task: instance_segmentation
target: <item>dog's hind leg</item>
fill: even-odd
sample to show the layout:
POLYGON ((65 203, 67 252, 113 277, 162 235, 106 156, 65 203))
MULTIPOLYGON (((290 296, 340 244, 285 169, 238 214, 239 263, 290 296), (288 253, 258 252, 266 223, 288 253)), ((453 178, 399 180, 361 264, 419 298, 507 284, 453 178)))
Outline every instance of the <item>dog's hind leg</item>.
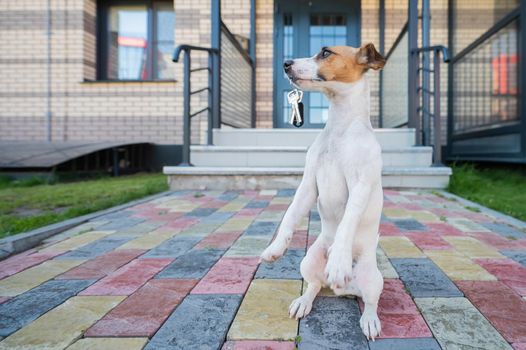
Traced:
POLYGON ((313 301, 321 289, 324 283, 323 278, 326 261, 326 250, 320 240, 318 239, 308 251, 301 263, 300 268, 302 276, 308 285, 303 295, 293 301, 289 308, 289 317, 298 319, 308 315, 311 310, 313 301))
POLYGON ((378 303, 383 287, 383 278, 377 266, 376 256, 371 254, 373 256, 367 257, 361 257, 358 261, 355 267, 355 286, 359 289, 360 295, 364 303, 364 311, 360 320, 360 325, 365 336, 374 340, 374 338, 380 335, 381 329, 381 324, 377 314, 378 303))
POLYGON ((302 180, 297 190, 293 200, 286 212, 281 223, 274 241, 264 250, 260 257, 262 261, 272 262, 278 259, 284 254, 290 243, 295 228, 302 218, 306 216, 316 201, 318 194, 317 188, 314 175, 311 171, 306 170, 302 180))

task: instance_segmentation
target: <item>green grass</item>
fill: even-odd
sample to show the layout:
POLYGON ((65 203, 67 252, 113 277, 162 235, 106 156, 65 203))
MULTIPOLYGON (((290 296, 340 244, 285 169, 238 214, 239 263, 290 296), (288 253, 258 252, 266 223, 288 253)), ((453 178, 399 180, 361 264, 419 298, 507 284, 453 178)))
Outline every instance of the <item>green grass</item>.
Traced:
POLYGON ((485 167, 468 163, 460 165, 452 165, 453 171, 448 190, 450 192, 472 201, 514 217, 526 222, 526 173, 523 168, 517 167, 485 167))
POLYGON ((114 178, 107 177, 89 180, 64 183, 50 181, 40 178, 31 178, 19 181, 13 181, 5 177, 0 177, 0 238, 26 231, 121 204, 150 195, 167 190, 166 177, 161 174, 139 174, 114 178))

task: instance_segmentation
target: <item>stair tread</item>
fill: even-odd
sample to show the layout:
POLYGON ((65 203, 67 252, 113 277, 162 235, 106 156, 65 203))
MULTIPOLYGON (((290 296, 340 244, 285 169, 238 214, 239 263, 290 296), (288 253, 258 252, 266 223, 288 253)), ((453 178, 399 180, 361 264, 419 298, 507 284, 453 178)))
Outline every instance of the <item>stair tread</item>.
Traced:
MULTIPOLYGON (((226 151, 233 152, 304 152, 309 148, 306 146, 231 146, 209 145, 192 145, 190 150, 200 152, 224 152, 226 151)), ((382 149, 382 152, 386 153, 403 152, 432 152, 432 147, 428 146, 409 146, 411 147, 389 148, 382 149)))
MULTIPOLYGON (((227 175, 252 174, 265 175, 270 175, 274 174, 279 175, 285 175, 289 174, 294 175, 303 173, 303 167, 292 167, 288 168, 282 167, 211 167, 197 166, 191 167, 165 166, 163 169, 163 173, 167 175, 176 174, 185 175, 183 174, 194 175, 198 174, 227 175)), ((451 175, 452 172, 450 167, 440 166, 442 167, 387 167, 382 169, 382 175, 388 175, 451 175)))

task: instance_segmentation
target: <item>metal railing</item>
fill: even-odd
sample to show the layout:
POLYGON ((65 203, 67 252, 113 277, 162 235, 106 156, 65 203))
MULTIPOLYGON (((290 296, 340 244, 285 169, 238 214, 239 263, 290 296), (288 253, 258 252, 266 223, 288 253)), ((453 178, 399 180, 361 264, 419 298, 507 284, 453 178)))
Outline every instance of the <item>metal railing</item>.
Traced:
POLYGON ((191 166, 190 157, 191 133, 191 119, 196 116, 206 111, 208 112, 208 123, 207 138, 208 144, 212 144, 212 128, 213 124, 212 109, 212 105, 216 91, 213 89, 214 77, 212 73, 212 57, 219 54, 219 50, 215 49, 188 45, 181 45, 176 48, 173 57, 173 61, 178 62, 182 51, 184 53, 183 60, 183 100, 183 142, 182 163, 178 164, 181 166, 191 166), (191 72, 208 70, 208 86, 206 87, 191 91, 191 72), (191 96, 206 91, 208 91, 208 102, 207 107, 203 108, 196 112, 191 113, 191 96), (208 67, 191 68, 191 51, 204 51, 208 53, 208 67))
POLYGON ((415 49, 413 53, 417 55, 419 59, 418 76, 418 85, 416 91, 418 95, 417 120, 416 131, 417 129, 417 144, 428 146, 433 146, 433 165, 440 165, 442 160, 441 149, 441 136, 442 132, 441 123, 441 96, 440 77, 441 53, 443 62, 449 62, 449 56, 447 48, 441 45, 432 46, 415 49), (426 57, 430 52, 433 56, 433 63, 431 68, 426 62, 426 57), (429 82, 433 80, 433 86, 432 91, 429 82))
POLYGON ((408 122, 408 89, 404 88, 408 83, 408 56, 409 52, 408 47, 408 24, 406 23, 397 37, 386 55, 386 59, 387 63, 382 72, 381 78, 382 82, 382 88, 380 92, 380 102, 382 112, 380 116, 382 127, 392 128, 405 126, 408 122))

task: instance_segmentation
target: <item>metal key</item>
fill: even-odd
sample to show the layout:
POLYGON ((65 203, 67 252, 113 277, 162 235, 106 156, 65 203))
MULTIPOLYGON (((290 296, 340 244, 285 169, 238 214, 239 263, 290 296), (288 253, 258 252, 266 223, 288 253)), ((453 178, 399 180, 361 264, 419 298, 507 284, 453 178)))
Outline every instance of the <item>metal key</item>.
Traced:
POLYGON ((303 125, 302 110, 304 108, 300 108, 301 101, 303 94, 303 92, 296 89, 291 91, 290 91, 287 96, 289 104, 291 105, 292 111, 290 122, 293 126, 299 127, 303 125))

